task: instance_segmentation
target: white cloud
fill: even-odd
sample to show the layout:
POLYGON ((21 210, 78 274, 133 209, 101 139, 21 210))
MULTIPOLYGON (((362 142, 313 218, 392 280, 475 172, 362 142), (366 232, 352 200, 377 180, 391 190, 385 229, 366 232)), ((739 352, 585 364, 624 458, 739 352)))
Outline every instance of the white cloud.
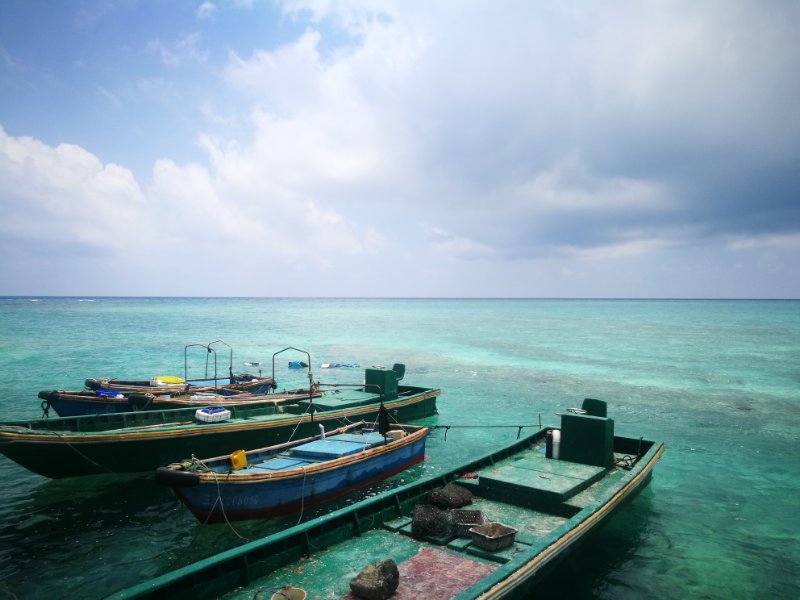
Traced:
POLYGON ((358 56, 343 55, 330 62, 325 62, 318 53, 319 32, 306 32, 296 42, 271 52, 259 51, 247 60, 232 54, 227 73, 231 86, 252 98, 256 107, 252 114, 254 143, 251 149, 270 164, 276 165, 275 177, 302 190, 329 193, 347 185, 356 190, 374 186, 379 178, 385 186, 395 184, 395 175, 402 166, 397 154, 404 149, 404 139, 393 136, 396 130, 389 115, 376 113, 376 108, 364 91, 366 73, 354 73, 358 68, 358 56))
POLYGON ((209 51, 200 47, 202 40, 202 34, 199 32, 193 32, 171 43, 166 43, 160 40, 154 40, 148 43, 147 47, 152 52, 158 55, 163 63, 168 66, 174 68, 180 67, 190 62, 201 63, 205 63, 208 59, 209 55, 209 51))
POLYGON ((320 37, 318 32, 307 31, 294 43, 271 52, 260 50, 255 51, 249 59, 241 58, 233 52, 230 56, 230 64, 226 73, 229 80, 235 89, 253 99, 257 105, 265 105, 267 109, 280 114, 290 114, 303 111, 309 103, 319 104, 320 76, 322 71, 316 47, 320 37))
POLYGON ((196 15, 197 20, 203 20, 212 18, 216 12, 216 6, 212 2, 206 1, 199 6, 197 10, 196 15))
MULTIPOLYGON (((61 282, 57 293, 72 293, 93 285, 98 293, 220 293, 212 273, 223 274, 231 286, 226 293, 264 294, 268 282, 284 281, 286 293, 296 293, 298 284, 308 292, 317 285, 341 285, 358 278, 355 272, 341 273, 354 258, 362 265, 391 253, 390 245, 377 228, 352 221, 337 211, 282 185, 275 166, 252 158, 252 148, 206 139, 205 145, 212 157, 213 169, 194 163, 179 165, 167 158, 155 162, 152 182, 143 193, 130 171, 114 164, 105 164, 80 147, 63 144, 53 148, 31 138, 14 138, 0 128, 0 207, 5 218, 0 223, 0 239, 13 253, 0 258, 0 272, 8 272, 21 251, 27 265, 41 274, 48 273, 53 286, 57 277, 72 273, 73 280, 61 282), (113 271, 109 278, 100 276, 100 264, 113 271), (82 268, 73 257, 84 255, 82 268), (79 274, 83 270, 93 270, 95 275, 79 274), (212 274, 208 291, 203 283, 212 274), (252 265, 263 265, 257 275, 252 265)), ((8 281, 4 285, 5 291, 31 282, 8 281)), ((340 286, 334 294, 346 293, 340 286)))
POLYGON ((516 204, 541 211, 582 211, 601 212, 611 210, 631 210, 653 212, 666 209, 668 205, 663 191, 657 182, 642 180, 621 176, 612 176, 590 173, 579 158, 571 156, 548 169, 544 169, 534 175, 531 180, 523 182, 514 189, 510 197, 516 204))
POLYGON ((423 226, 422 228, 427 234, 437 255, 443 258, 450 258, 462 260, 468 260, 497 259, 497 252, 490 246, 462 236, 457 236, 439 227, 423 226))
POLYGON ((650 254, 675 244, 673 242, 656 239, 639 239, 626 242, 587 247, 579 247, 567 246, 559 248, 560 252, 573 259, 596 261, 597 260, 610 260, 650 254))
MULTIPOLYGON (((201 212, 203 203, 210 203, 214 210, 207 211, 221 224, 229 223, 232 234, 274 252, 276 259, 294 262, 300 259, 311 259, 324 262, 324 257, 332 255, 359 255, 371 250, 371 245, 379 243, 380 236, 375 229, 359 225, 304 190, 301 171, 293 172, 291 162, 272 145, 286 149, 291 158, 290 140, 279 133, 266 146, 261 135, 250 145, 244 146, 238 143, 205 137, 201 142, 209 157, 214 173, 183 173, 188 170, 197 171, 198 167, 179 169, 172 165, 171 189, 177 188, 183 180, 201 180, 206 193, 200 196, 201 212)), ((308 177, 314 178, 314 173, 307 172, 308 177)))
POLYGON ((59 244, 121 251, 128 244, 147 235, 141 236, 137 228, 143 225, 142 215, 143 195, 131 172, 118 165, 101 163, 94 155, 75 145, 63 144, 53 148, 29 137, 12 137, 0 127, 0 195, 4 217, 0 226, 4 238, 22 240, 27 243, 40 243, 45 246, 54 242, 59 244))
POLYGON ((770 247, 790 249, 795 248, 800 248, 800 233, 780 234, 775 234, 756 236, 737 237, 728 243, 728 248, 735 251, 742 250, 748 250, 758 248, 770 247))

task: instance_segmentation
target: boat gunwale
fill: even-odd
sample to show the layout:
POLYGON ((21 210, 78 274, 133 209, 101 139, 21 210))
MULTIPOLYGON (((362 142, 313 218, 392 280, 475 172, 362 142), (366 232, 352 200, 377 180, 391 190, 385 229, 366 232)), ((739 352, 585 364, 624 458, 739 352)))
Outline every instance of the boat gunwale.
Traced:
POLYGON ((252 379, 248 381, 236 381, 236 379, 247 374, 240 374, 233 377, 227 376, 215 378, 200 378, 183 380, 183 383, 174 383, 154 386, 148 383, 149 380, 130 380, 107 378, 99 378, 91 377, 85 379, 85 386, 88 390, 103 389, 112 391, 141 393, 146 392, 158 395, 189 391, 195 392, 219 389, 236 390, 275 384, 275 380, 271 377, 256 375, 251 375, 252 379), (205 383, 208 382, 228 380, 228 383, 205 383), (98 387, 89 386, 88 381, 94 382, 98 387))

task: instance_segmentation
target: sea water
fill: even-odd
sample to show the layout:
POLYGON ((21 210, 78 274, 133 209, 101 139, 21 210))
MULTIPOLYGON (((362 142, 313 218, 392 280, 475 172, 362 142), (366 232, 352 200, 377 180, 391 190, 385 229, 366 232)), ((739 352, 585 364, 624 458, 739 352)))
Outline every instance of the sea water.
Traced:
MULTIPOLYGON (((274 373, 280 387, 304 385, 307 373, 288 368, 288 360, 307 360, 296 351, 272 355, 288 346, 309 352, 314 378, 327 383, 361 383, 365 366, 405 363, 407 383, 441 388, 437 414, 426 423, 452 426, 433 430, 427 445, 427 461, 394 479, 398 481, 441 469, 515 439, 520 427, 559 423, 556 414, 590 396, 606 400, 618 434, 664 440, 667 450, 657 466, 650 486, 558 568, 546 582, 544 594, 575 598, 798 598, 800 587, 800 301, 583 300, 40 298, 0 298, 0 368, 5 384, 0 399, 0 421, 40 417, 40 389, 81 389, 86 377, 148 378, 159 375, 200 376, 215 363, 204 350, 186 344, 225 341, 214 345, 218 370, 227 372, 231 354, 235 371, 274 373), (321 363, 358 363, 360 368, 320 369, 321 363)), ((0 455, 3 501, 0 505, 0 598, 72 597, 93 599, 317 515, 322 509, 281 519, 213 525, 200 525, 168 491, 141 474, 50 480, 31 473, 0 455)))

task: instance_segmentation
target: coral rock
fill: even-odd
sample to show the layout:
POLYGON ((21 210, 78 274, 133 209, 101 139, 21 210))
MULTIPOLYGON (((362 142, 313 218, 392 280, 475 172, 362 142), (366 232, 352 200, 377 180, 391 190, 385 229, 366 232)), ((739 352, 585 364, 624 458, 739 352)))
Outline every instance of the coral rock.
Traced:
POLYGON ((396 590, 399 584, 399 572, 395 562, 391 558, 373 563, 364 568, 350 583, 351 592, 356 596, 368 600, 384 600, 390 597, 396 590))
POLYGON ((435 505, 441 508, 459 508, 471 503, 472 497, 472 493, 467 489, 461 486, 449 482, 445 487, 434 489, 430 494, 430 502, 435 505))
POLYGON ((437 538, 445 537, 450 534, 451 526, 451 517, 448 511, 443 510, 432 505, 425 504, 415 506, 412 523, 412 535, 416 538, 432 537, 437 538))

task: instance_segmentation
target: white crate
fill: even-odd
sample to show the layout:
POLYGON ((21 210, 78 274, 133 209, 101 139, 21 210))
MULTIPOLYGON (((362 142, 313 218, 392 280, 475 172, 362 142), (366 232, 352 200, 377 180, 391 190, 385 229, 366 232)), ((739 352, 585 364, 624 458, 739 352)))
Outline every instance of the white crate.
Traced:
POLYGON ((226 409, 219 409, 222 407, 207 407, 196 410, 195 417, 198 421, 209 423, 220 422, 227 420, 231 417, 231 412, 226 409))

